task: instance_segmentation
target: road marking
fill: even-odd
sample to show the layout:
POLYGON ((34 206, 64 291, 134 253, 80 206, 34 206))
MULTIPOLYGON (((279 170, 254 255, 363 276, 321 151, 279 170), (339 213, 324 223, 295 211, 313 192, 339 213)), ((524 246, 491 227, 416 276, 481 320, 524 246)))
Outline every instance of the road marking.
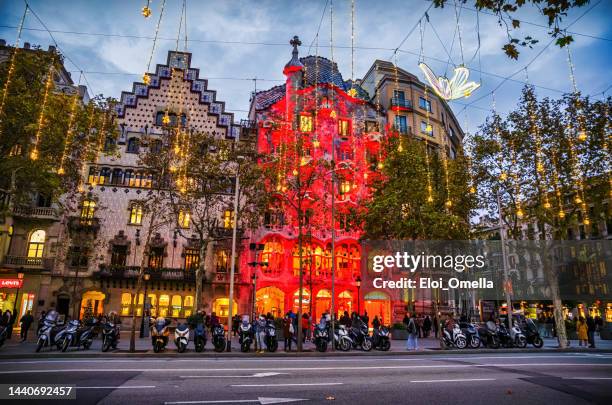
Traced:
POLYGON ((324 382, 322 383, 292 383, 270 384, 240 384, 230 385, 233 387, 277 387, 298 386, 325 386, 340 385, 344 384, 340 382, 324 382))
POLYGON ((202 375, 198 376, 196 375, 192 375, 180 376, 180 378, 190 379, 191 378, 257 378, 268 377, 272 376, 288 374, 289 373, 267 372, 262 373, 257 373, 250 375, 237 375, 231 376, 233 375, 202 375))
POLYGON ((474 378, 472 379, 450 379, 428 380, 413 380, 409 382, 414 383, 427 383, 446 382, 459 382, 480 381, 493 381, 497 379, 491 378, 474 378))
POLYGON ((565 377, 562 379, 579 380, 612 380, 612 377, 565 377))
POLYGON ((228 400, 219 400, 197 401, 184 401, 168 402, 164 402, 165 405, 184 404, 210 404, 233 403, 259 403, 263 405, 270 404, 285 403, 303 401, 308 401, 308 399, 288 398, 282 398, 260 397, 256 398, 258 399, 228 400))
POLYGON ((75 388, 80 389, 143 389, 156 388, 156 386, 78 386, 75 388))
MULTIPOLYGON (((507 368, 512 367, 559 367, 563 366, 586 367, 612 367, 612 363, 517 363, 513 364, 503 363, 491 363, 489 364, 451 364, 417 365, 377 366, 364 366, 360 365, 356 366, 320 367, 301 367, 297 370, 296 367, 277 367, 273 368, 269 367, 251 368, 225 368, 207 369, 208 372, 243 372, 248 371, 259 372, 263 372, 267 371, 274 372, 286 371, 290 372, 301 371, 343 371, 395 369, 399 370, 412 369, 431 369, 442 368, 446 369, 455 368, 468 368, 491 367, 507 368)), ((172 372, 177 373, 183 373, 188 370, 184 368, 171 368, 153 369, 149 368, 109 369, 97 369, 88 368, 84 369, 61 369, 9 370, 1 370, 0 374, 39 373, 70 373, 85 372, 89 373, 108 372, 135 372, 158 373, 172 372)))

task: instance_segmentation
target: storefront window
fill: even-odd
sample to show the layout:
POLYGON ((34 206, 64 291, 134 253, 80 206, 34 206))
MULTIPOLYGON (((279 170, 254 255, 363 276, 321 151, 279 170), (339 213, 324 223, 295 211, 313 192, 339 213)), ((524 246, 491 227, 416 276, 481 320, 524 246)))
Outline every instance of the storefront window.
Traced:
POLYGON ((0 310, 3 312, 7 310, 14 312, 16 295, 15 293, 0 293, 0 310))
POLYGON ((133 302, 137 317, 142 315, 142 311, 144 296, 145 295, 141 293, 140 292, 138 301, 136 301, 136 296, 134 293, 134 298, 133 302))
POLYGON ((193 312, 194 298, 193 296, 185 296, 184 299, 183 303, 184 313, 184 317, 189 317, 192 313, 193 312))
POLYGON ((148 294, 148 299, 150 307, 150 314, 152 317, 156 317, 157 315, 157 297, 156 295, 151 293, 152 294, 148 294))
POLYGON ((17 320, 21 318, 27 311, 31 311, 33 307, 33 303, 35 295, 31 293, 24 293, 21 297, 21 304, 19 308, 19 312, 20 312, 18 317, 16 317, 17 320))
POLYGON ((130 293, 122 293, 121 298, 121 312, 120 312, 122 316, 126 316, 130 314, 130 311, 132 298, 130 293))
POLYGON ((168 315, 168 307, 170 303, 170 299, 169 295, 164 294, 159 296, 159 312, 158 316, 165 317, 168 315))
POLYGON ((179 317, 182 307, 182 297, 179 295, 173 295, 172 298, 172 317, 179 317))

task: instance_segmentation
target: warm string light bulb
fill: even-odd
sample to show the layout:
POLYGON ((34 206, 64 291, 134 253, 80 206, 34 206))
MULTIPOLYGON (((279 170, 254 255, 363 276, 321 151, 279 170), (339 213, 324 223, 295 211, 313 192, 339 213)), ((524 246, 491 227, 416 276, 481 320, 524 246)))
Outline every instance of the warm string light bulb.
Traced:
POLYGON ((451 200, 446 200, 445 205, 447 208, 451 208, 452 206, 453 205, 451 200))
POLYGON ((469 190, 471 194, 475 194, 477 192, 476 187, 472 186, 471 186, 469 190))
POLYGON ((499 177, 500 180, 502 181, 506 181, 508 177, 507 173, 505 172, 501 172, 501 173, 499 177))
POLYGON ((517 217, 520 219, 522 219, 524 216, 525 215, 523 210, 519 207, 516 212, 517 217))
POLYGON ((145 85, 149 85, 151 80, 149 74, 147 73, 145 73, 142 78, 143 82, 145 85))
POLYGON ((147 4, 142 8, 141 13, 144 17, 145 18, 147 18, 151 16, 152 12, 151 8, 149 7, 150 5, 150 0, 147 0, 147 4))
POLYGON ((588 136, 585 130, 580 130, 578 133, 577 139, 582 142, 586 141, 588 136))

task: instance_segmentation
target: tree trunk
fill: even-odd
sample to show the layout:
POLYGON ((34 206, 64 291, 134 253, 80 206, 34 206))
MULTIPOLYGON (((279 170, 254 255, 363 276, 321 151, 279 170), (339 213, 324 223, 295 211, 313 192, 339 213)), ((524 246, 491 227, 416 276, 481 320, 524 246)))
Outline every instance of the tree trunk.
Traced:
POLYGON ((551 299, 553 303, 553 309, 555 324, 555 328, 560 348, 566 348, 569 346, 563 313, 563 309, 558 280, 558 275, 555 271, 552 265, 549 253, 553 251, 553 247, 548 247, 544 252, 542 259, 546 276, 548 280, 548 284, 551 290, 551 299))
MULTIPOLYGON (((299 301, 298 316, 297 335, 298 339, 297 344, 297 349, 300 353, 303 349, 303 339, 302 337, 304 332, 302 328, 302 320, 303 312, 302 314, 303 294, 303 229, 302 225, 303 217, 300 202, 299 206, 298 219, 298 238, 299 260, 299 301)), ((310 293, 312 296, 312 291, 310 293)))
POLYGON ((195 305, 194 312, 201 308, 202 308, 202 291, 203 277, 205 273, 206 269, 206 263, 208 246, 210 242, 208 239, 201 239, 199 251, 199 261, 195 276, 196 289, 195 294, 195 305))

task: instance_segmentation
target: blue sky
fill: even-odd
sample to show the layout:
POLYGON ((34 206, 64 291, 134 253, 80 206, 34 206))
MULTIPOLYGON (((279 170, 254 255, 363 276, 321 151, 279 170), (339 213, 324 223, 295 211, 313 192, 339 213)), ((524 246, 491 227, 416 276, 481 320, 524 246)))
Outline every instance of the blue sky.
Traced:
MULTIPOLYGON (((283 81, 282 68, 290 58, 289 38, 297 34, 302 40, 301 55, 305 56, 318 28, 326 0, 265 0, 261 1, 233 0, 187 0, 187 20, 188 50, 193 53, 192 66, 201 68, 201 76, 209 78, 209 87, 218 90, 218 96, 239 119, 245 116, 253 86, 252 77, 259 77, 258 88, 267 88, 283 81)), ((139 80, 146 68, 153 40, 133 37, 153 37, 162 0, 151 0, 153 15, 146 20, 139 13, 146 0, 29 0, 33 9, 51 31, 71 31, 52 33, 60 47, 77 66, 67 60, 66 66, 76 80, 83 69, 91 92, 118 97, 122 90, 130 90, 133 80, 139 80), (98 33, 103 35, 84 35, 75 33, 98 33), (108 34, 132 36, 126 39, 108 34)), ((450 102, 461 124, 472 131, 483 121, 491 108, 491 96, 478 100, 500 84, 504 77, 519 70, 534 58, 549 41, 546 28, 524 23, 517 36, 532 35, 541 41, 532 49, 522 49, 518 62, 508 59, 501 50, 507 35, 494 16, 480 14, 480 62, 474 57, 477 46, 476 13, 470 9, 461 9, 460 20, 465 64, 470 67, 487 73, 472 72, 472 79, 482 82, 482 86, 469 99, 450 102)), ((393 51, 419 20, 429 5, 426 0, 355 0, 355 78, 362 76, 376 58, 393 61, 393 51)), ((565 27, 594 5, 596 6, 569 29, 582 35, 575 35, 575 42, 571 47, 578 87, 584 93, 603 97, 602 91, 612 94, 612 0, 592 1, 590 5, 573 11, 560 24, 565 27)), ((462 61, 457 38, 451 51, 456 22, 453 0, 443 9, 432 9, 429 13, 431 25, 425 23, 424 58, 435 72, 440 75, 462 61), (447 50, 453 59, 448 65, 447 50), (439 36, 438 41, 431 24, 439 36)), ((537 90, 538 95, 556 97, 571 90, 566 51, 551 45, 527 69, 530 83, 544 87, 537 90)), ((334 0, 334 56, 344 77, 351 78, 350 23, 350 0, 334 0)), ((158 44, 152 64, 165 62, 167 51, 175 48, 182 0, 167 0, 160 31, 158 44)), ((0 6, 0 36, 10 44, 15 43, 17 26, 25 5, 22 0, 3 0, 0 6)), ((402 46, 397 58, 398 65, 422 78, 417 66, 420 43, 418 27, 402 46)), ((522 83, 507 81, 495 93, 497 109, 502 114, 512 109, 518 99, 522 83)), ((28 15, 25 26, 22 40, 46 47, 54 42, 33 15, 28 15)), ((330 15, 328 6, 319 34, 319 55, 330 57, 330 15)), ((547 22, 529 7, 519 15, 519 19, 544 26, 547 22)), ((520 72, 513 79, 525 82, 526 73, 520 72)))

